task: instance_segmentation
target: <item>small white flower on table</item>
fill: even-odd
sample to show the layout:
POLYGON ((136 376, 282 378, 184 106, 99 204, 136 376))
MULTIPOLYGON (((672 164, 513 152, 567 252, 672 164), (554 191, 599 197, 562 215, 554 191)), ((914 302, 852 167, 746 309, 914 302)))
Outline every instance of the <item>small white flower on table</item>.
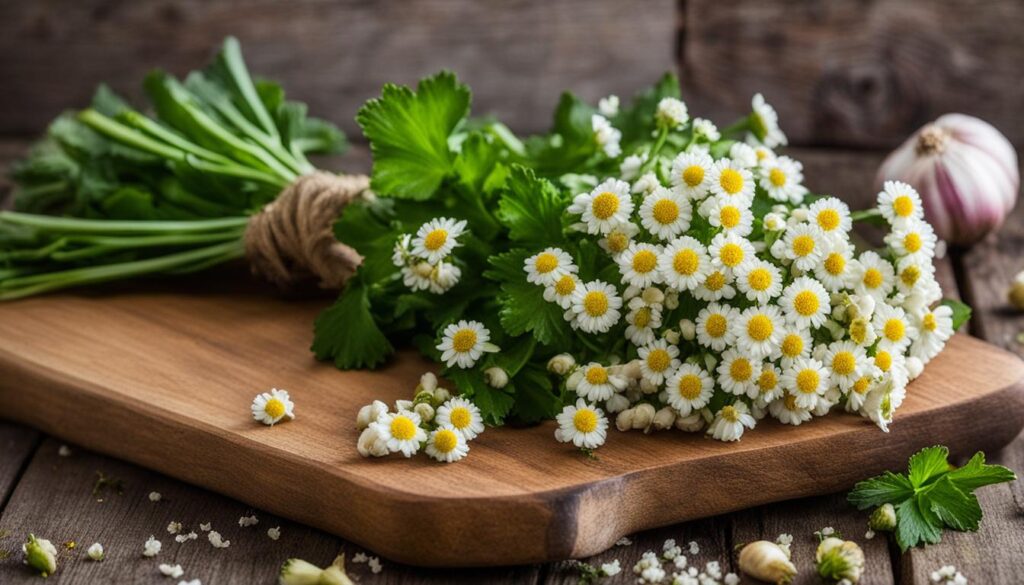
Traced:
POLYGON ((269 392, 261 393, 254 398, 251 408, 253 418, 257 421, 271 426, 285 418, 290 420, 295 418, 294 413, 294 404, 290 398, 288 391, 274 388, 269 392))

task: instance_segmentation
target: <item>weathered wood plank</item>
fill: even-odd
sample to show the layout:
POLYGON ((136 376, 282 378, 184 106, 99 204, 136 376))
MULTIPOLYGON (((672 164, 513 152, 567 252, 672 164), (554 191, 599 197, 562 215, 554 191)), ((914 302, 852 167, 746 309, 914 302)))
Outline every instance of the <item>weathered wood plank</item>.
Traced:
POLYGON ((4 507, 9 497, 22 473, 25 463, 32 454, 38 444, 40 437, 38 431, 19 425, 0 421, 0 465, 0 512, 4 507))
POLYGON ((689 0, 683 3, 681 60, 684 94, 693 110, 722 123, 749 111, 749 97, 759 91, 778 109, 782 126, 794 144, 887 147, 898 143, 925 122, 949 111, 977 114, 1000 128, 1016 145, 1024 144, 1024 119, 1018 107, 1024 96, 1018 65, 1024 56, 1018 33, 1024 26, 1024 4, 1011 0, 902 0, 818 2, 814 0, 742 1, 689 0))
POLYGON ((0 100, 0 132, 36 133, 63 109, 85 105, 98 82, 107 81, 117 90, 136 97, 144 73, 158 66, 179 74, 202 65, 227 34, 240 37, 252 72, 282 81, 292 97, 307 102, 313 114, 338 122, 350 133, 356 130, 353 119, 360 104, 377 95, 383 82, 409 83, 443 68, 454 70, 474 88, 474 112, 494 114, 519 132, 545 129, 560 92, 568 88, 593 101, 609 92, 629 96, 675 66, 676 25, 674 0, 649 0, 639 3, 598 0, 476 2, 472 0, 383 1, 265 0, 208 0, 111 2, 107 0, 41 0, 33 2, 7 2, 0 5, 0 78, 6 81, 0 100))

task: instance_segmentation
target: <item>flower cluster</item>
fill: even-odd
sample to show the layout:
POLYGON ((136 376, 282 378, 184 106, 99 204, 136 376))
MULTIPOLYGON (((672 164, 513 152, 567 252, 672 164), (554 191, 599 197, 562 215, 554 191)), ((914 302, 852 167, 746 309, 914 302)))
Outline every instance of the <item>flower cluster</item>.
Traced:
POLYGON ((542 288, 545 301, 558 305, 572 330, 608 349, 605 355, 577 365, 568 355, 553 369, 565 374, 566 388, 579 397, 558 416, 557 438, 588 450, 603 444, 608 423, 603 412, 617 413, 617 428, 704 430, 718 440, 735 441, 767 415, 794 426, 838 408, 863 415, 885 431, 910 382, 941 349, 954 330, 951 307, 943 305, 932 262, 938 242, 932 227, 924 221, 920 197, 908 184, 887 182, 874 209, 853 213, 841 199, 811 195, 803 183, 802 164, 769 148, 786 142, 772 108, 756 95, 747 142, 717 141, 719 133, 707 120, 690 121, 683 103, 660 103, 656 115, 663 136, 680 132, 684 145, 673 157, 642 152, 625 157, 617 176, 593 181, 591 187, 575 196, 565 211, 577 221, 569 227, 578 240, 594 240, 604 253, 588 279, 568 249, 547 247, 524 259, 525 281, 542 288), (889 229, 882 249, 857 251, 850 238, 854 218, 883 220, 889 229))
POLYGON ((455 248, 460 245, 458 239, 466 229, 466 221, 442 217, 433 219, 421 225, 414 236, 402 233, 395 245, 392 257, 393 264, 400 269, 403 282, 412 291, 426 290, 435 294, 442 294, 457 284, 461 277, 461 269, 451 261, 450 257, 455 248))
POLYGON ((470 401, 461 397, 453 397, 447 389, 440 387, 434 374, 426 373, 421 378, 413 399, 395 401, 393 412, 384 402, 377 400, 361 409, 356 417, 357 429, 361 431, 357 446, 359 453, 365 457, 381 457, 393 453, 401 453, 407 458, 422 450, 429 456, 440 462, 452 462, 460 460, 468 454, 470 442, 485 430, 479 409, 470 401))

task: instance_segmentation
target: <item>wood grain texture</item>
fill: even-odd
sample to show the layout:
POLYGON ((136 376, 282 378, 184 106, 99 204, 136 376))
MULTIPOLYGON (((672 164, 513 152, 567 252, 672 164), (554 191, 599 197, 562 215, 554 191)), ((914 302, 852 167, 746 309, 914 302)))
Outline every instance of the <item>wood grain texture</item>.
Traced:
MULTIPOLYGON (((35 430, 20 425, 7 423, 0 421, 0 451, 3 455, 0 459, 0 510, 2 510, 9 497, 11 492, 18 481, 24 468, 26 462, 34 451, 40 440, 40 434, 35 430)), ((0 530, 2 530, 2 523, 0 523, 0 530)))
POLYGON ((627 97, 675 67, 676 24, 674 0, 647 0, 625 3, 614 0, 566 0, 555 2, 504 0, 483 3, 470 0, 381 1, 365 0, 184 0, 173 2, 162 0, 41 0, 0 3, 0 77, 5 83, 0 99, 0 132, 36 134, 63 109, 85 105, 97 84, 106 80, 117 90, 137 98, 142 76, 156 65, 179 74, 203 65, 225 35, 239 36, 252 72, 282 81, 290 96, 309 104, 311 113, 341 124, 349 134, 358 132, 353 119, 363 101, 378 94, 384 82, 409 84, 444 67, 455 71, 474 89, 474 113, 495 115, 520 132, 544 130, 560 93, 568 88, 593 101, 611 92, 627 97))
POLYGON ((996 448, 1010 441, 1024 425, 1024 365, 1016 357, 961 335, 957 337, 911 388, 893 432, 883 437, 873 425, 853 416, 833 416, 793 429, 767 421, 740 444, 725 444, 682 433, 614 436, 595 462, 553 442, 551 422, 529 430, 494 429, 473 443, 473 456, 457 466, 441 466, 422 458, 367 461, 355 452, 354 412, 375 397, 390 401, 408 395, 427 363, 407 352, 379 372, 339 372, 307 355, 309 325, 321 301, 284 301, 250 291, 243 282, 226 291, 207 281, 199 291, 167 288, 90 295, 72 294, 25 300, 0 306, 0 396, 8 416, 76 442, 240 499, 250 505, 333 532, 397 561, 436 566, 495 565, 587 556, 605 549, 626 533, 775 501, 842 490, 868 475, 902 466, 909 455, 927 443, 944 442, 959 451, 996 448), (298 405, 298 420, 269 429, 247 419, 248 405, 254 393, 271 386, 292 389, 298 405), (979 418, 997 405, 1005 414, 986 428, 937 424, 951 415, 979 418), (840 465, 830 452, 840 446, 853 454, 840 465))
POLYGON ((684 0, 683 5, 680 60, 685 96, 692 110, 725 123, 749 111, 749 96, 761 91, 779 113, 782 127, 795 145, 885 147, 896 145, 925 122, 952 111, 974 114, 994 124, 1017 145, 1024 145, 1024 118, 1018 106, 1024 97, 1024 85, 1020 82, 1019 65, 1024 53, 1018 32, 1024 27, 1024 5, 1014 0, 839 0, 835 1, 793 0, 720 2, 713 0, 684 0))

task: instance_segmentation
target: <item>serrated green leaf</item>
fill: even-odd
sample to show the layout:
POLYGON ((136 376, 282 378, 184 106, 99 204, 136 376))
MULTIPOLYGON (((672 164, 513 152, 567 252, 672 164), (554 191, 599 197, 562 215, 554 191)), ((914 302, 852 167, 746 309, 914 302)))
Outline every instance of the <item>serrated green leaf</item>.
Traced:
POLYGON ((908 470, 908 478, 911 484, 916 488, 923 486, 933 479, 949 471, 950 467, 948 461, 948 449, 943 446, 934 446, 921 450, 910 458, 908 470))
POLYGON ((515 164, 511 169, 506 185, 499 201, 498 214, 499 219, 509 230, 509 239, 540 249, 547 246, 558 246, 566 243, 562 227, 562 217, 566 202, 561 192, 548 180, 539 178, 531 170, 515 164))
POLYGON ((333 361, 339 369, 374 368, 384 362, 393 351, 393 347, 378 327, 371 313, 369 290, 360 277, 356 276, 348 282, 346 288, 336 302, 317 317, 314 328, 314 340, 311 348, 317 359, 333 361))
POLYGON ((941 527, 936 516, 929 510, 920 506, 916 498, 911 498, 896 506, 897 523, 896 530, 896 539, 902 551, 923 544, 935 544, 941 539, 941 527), (931 518, 935 519, 934 523, 931 518))
POLYGON ((528 155, 531 160, 531 166, 539 173, 546 176, 559 176, 572 172, 579 172, 589 158, 599 151, 593 135, 592 117, 596 112, 594 108, 571 93, 565 92, 561 96, 554 115, 554 122, 550 135, 543 137, 534 137, 527 142, 528 155))
POLYGON ((562 409, 563 405, 559 397, 553 390, 553 386, 550 375, 542 365, 532 363, 525 366, 512 382, 514 388, 515 404, 511 413, 518 421, 529 424, 552 418, 562 409))
POLYGON ((353 202, 344 209, 334 227, 335 236, 341 242, 353 248, 365 259, 359 270, 362 279, 368 283, 376 283, 388 278, 398 270, 391 261, 391 256, 400 233, 392 229, 387 220, 390 210, 387 206, 368 202, 353 202))
POLYGON ((986 464, 984 453, 978 451, 966 465, 949 472, 948 476, 959 489, 969 491, 988 485, 1012 481, 1018 479, 1013 471, 1003 466, 986 464))
POLYGON ((481 410, 481 415, 486 423, 492 425, 501 425, 506 417, 515 402, 514 396, 506 389, 495 389, 487 384, 481 371, 475 369, 448 368, 442 375, 453 382, 461 393, 471 400, 481 410))
POLYGON ((857 483, 848 496, 848 501, 861 510, 888 503, 896 505, 914 494, 913 487, 905 476, 886 471, 882 475, 857 483))
POLYGON ((479 197, 487 191, 488 179, 495 170, 499 162, 501 152, 499 147, 492 136, 481 131, 474 131, 468 135, 462 143, 460 151, 453 163, 454 172, 460 182, 475 195, 479 197))
POLYGON ((501 307, 500 316, 502 325, 509 334, 515 336, 531 333, 542 344, 558 347, 569 347, 571 342, 571 333, 564 319, 564 311, 556 304, 545 301, 543 297, 543 288, 527 282, 523 269, 524 261, 531 254, 521 248, 490 257, 492 269, 485 273, 486 277, 501 284, 501 292, 498 296, 498 302, 501 307))
POLYGON ((536 340, 531 336, 522 336, 518 338, 506 340, 502 346, 501 351, 493 355, 491 360, 491 364, 502 369, 508 374, 509 378, 515 377, 533 355, 536 344, 536 340))
POLYGON ((415 92, 405 86, 385 85, 380 98, 369 100, 359 111, 357 119, 370 143, 374 161, 371 186, 380 195, 422 200, 430 198, 452 168, 454 157, 449 148, 448 139, 453 130, 469 114, 470 92, 451 72, 442 72, 420 81, 415 92))
POLYGON ((928 490, 919 495, 923 506, 929 506, 932 512, 948 526, 953 529, 961 531, 974 531, 978 529, 982 516, 982 510, 974 493, 961 491, 947 475, 937 480, 928 490))
POLYGON ((969 320, 972 314, 972 310, 970 306, 956 299, 944 299, 941 303, 941 305, 949 306, 952 310, 952 326, 954 331, 960 330, 958 329, 969 320))

